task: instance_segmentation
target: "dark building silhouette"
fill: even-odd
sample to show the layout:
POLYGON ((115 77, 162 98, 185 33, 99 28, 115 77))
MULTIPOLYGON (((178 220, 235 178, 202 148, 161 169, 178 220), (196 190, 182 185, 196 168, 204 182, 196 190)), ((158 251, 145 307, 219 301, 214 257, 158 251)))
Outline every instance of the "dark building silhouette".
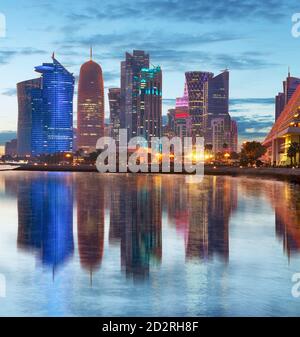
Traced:
POLYGON ((285 105, 285 94, 283 93, 278 93, 275 98, 275 120, 277 120, 281 113, 284 109, 285 105))
POLYGON ((108 93, 110 110, 110 115, 111 133, 111 137, 116 140, 118 139, 119 131, 119 130, 121 126, 121 89, 119 88, 110 88, 108 93))
POLYGON ((17 139, 13 139, 10 141, 5 143, 5 155, 15 157, 13 156, 17 156, 18 152, 18 143, 17 139))
POLYGON ((99 138, 104 136, 104 112, 105 108, 104 103, 104 84, 101 66, 92 60, 92 51, 91 53, 91 59, 82 65, 80 72, 78 90, 78 108, 77 143, 78 149, 82 149, 87 153, 95 151, 97 141, 99 138))
POLYGON ((18 108, 18 128, 17 137, 19 141, 17 151, 19 156, 30 156, 32 152, 32 117, 35 113, 34 109, 35 105, 33 101, 35 91, 41 89, 41 78, 40 78, 30 80, 21 82, 17 84, 18 108))
POLYGON ((275 98, 275 119, 277 120, 288 103, 292 97, 300 83, 300 78, 292 77, 290 74, 290 70, 287 77, 285 81, 283 81, 283 92, 279 93, 278 94, 275 98))

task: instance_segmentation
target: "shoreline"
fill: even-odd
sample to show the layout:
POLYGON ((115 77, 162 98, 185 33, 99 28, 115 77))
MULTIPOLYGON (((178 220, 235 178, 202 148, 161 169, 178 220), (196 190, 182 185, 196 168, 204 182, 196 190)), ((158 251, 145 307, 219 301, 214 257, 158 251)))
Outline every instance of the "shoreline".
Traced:
MULTIPOLYGON (((273 179, 278 180, 282 180, 300 184, 300 168, 295 169, 289 168, 251 168, 229 167, 224 166, 215 168, 208 166, 204 170, 205 175, 219 175, 238 176, 259 177, 273 179)), ((29 171, 52 172, 98 172, 94 165, 74 166, 66 166, 50 165, 46 166, 42 165, 27 165, 16 168, 14 171, 29 171)), ((172 173, 174 172, 167 173, 161 172, 157 174, 188 174, 186 173, 172 173)), ((136 173, 139 174, 146 174, 148 173, 136 173)), ((153 174, 150 172, 147 174, 153 174)))

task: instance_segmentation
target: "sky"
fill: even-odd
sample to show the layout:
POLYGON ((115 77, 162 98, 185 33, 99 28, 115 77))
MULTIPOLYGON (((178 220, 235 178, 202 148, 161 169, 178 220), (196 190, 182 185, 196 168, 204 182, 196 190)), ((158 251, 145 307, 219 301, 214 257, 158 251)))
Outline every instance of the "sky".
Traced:
MULTIPOLYGON (((228 68, 230 72, 230 114, 238 122, 240 142, 254 139, 263 140, 274 120, 274 97, 281 88, 290 66, 292 75, 300 77, 300 60, 298 52, 300 48, 300 38, 292 37, 292 14, 300 12, 300 2, 295 0, 161 0, 148 1, 144 0, 92 0, 88 1, 68 0, 53 1, 43 0, 0 0, 0 47, 0 144, 6 139, 14 136, 17 128, 17 110, 16 83, 40 76, 34 72, 34 67, 45 62, 51 62, 51 54, 55 50, 56 58, 78 78, 80 66, 89 59, 89 47, 93 44, 94 60, 100 64, 104 73, 105 88, 120 86, 120 64, 126 51, 130 52, 134 49, 142 49, 150 53, 151 63, 163 67, 163 115, 175 104, 175 98, 183 94, 185 72, 193 70, 213 72, 217 75, 221 70, 228 68), (2 23, 5 16, 6 35, 1 34, 2 23)), ((110 115, 106 94, 106 117, 110 115)), ((75 94, 74 103, 75 120, 77 98, 75 94)))

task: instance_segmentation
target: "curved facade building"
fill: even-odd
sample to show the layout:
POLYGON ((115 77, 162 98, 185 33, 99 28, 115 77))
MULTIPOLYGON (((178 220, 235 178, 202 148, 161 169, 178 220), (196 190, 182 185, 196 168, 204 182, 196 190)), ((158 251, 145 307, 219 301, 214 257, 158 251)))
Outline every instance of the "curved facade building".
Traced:
POLYGON ((52 63, 44 63, 40 66, 35 67, 35 71, 41 74, 41 88, 32 92, 32 101, 34 112, 32 116, 32 155, 51 154, 55 154, 63 152, 73 152, 73 100, 75 77, 57 60, 53 54, 52 59, 52 63))
POLYGON ((92 59, 81 66, 78 91, 78 123, 77 127, 78 131, 78 149, 81 149, 88 153, 95 150, 97 140, 104 135, 104 84, 101 66, 95 62, 92 59))

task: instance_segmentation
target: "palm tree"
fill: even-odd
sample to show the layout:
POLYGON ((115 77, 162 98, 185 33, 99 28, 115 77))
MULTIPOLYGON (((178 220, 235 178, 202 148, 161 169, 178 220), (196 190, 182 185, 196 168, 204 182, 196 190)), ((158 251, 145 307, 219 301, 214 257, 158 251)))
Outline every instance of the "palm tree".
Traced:
POLYGON ((292 143, 291 143, 289 147, 287 152, 287 156, 289 157, 291 161, 291 165, 293 166, 294 160, 293 160, 296 156, 298 152, 298 143, 294 142, 292 143))

